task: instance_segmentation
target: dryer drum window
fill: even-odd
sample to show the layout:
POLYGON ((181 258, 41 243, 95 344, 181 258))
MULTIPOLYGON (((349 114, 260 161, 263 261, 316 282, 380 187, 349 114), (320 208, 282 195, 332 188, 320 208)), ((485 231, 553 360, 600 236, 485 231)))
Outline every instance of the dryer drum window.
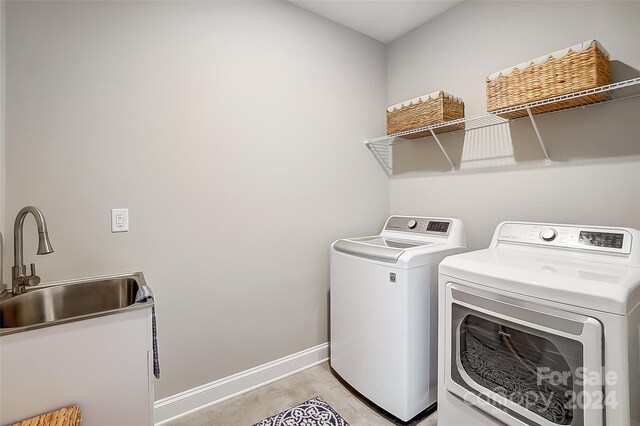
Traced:
MULTIPOLYGON (((583 389, 574 382, 573 372, 582 364, 583 347, 580 342, 508 322, 453 303, 453 318, 458 318, 457 334, 453 340, 456 346, 452 352, 456 359, 451 365, 459 370, 451 376, 455 382, 466 388, 483 388, 521 406, 552 423, 560 425, 572 425, 575 419, 574 396, 583 389)), ((494 405, 502 405, 495 401, 489 401, 494 405)))

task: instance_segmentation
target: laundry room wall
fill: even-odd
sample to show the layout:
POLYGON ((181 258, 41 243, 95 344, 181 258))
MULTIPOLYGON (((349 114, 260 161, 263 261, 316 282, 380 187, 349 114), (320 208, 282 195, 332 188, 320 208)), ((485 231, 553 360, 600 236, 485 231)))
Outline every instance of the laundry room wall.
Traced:
MULTIPOLYGON (((5 61, 5 27, 5 2, 1 1, 0 4, 0 232, 4 234, 4 208, 5 202, 4 198, 5 194, 5 115, 5 76, 6 72, 5 61)), ((0 281, 0 289, 3 283, 0 281)))
MULTIPOLYGON (((626 226, 640 228, 640 171, 638 135, 640 131, 640 98, 539 117, 538 124, 554 166, 538 166, 544 158, 530 123, 526 119, 511 125, 515 165, 505 169, 489 168, 481 171, 439 172, 448 168, 442 154, 432 140, 403 144, 404 152, 397 152, 394 167, 405 172, 390 181, 390 207, 393 214, 420 214, 460 217, 466 225, 470 247, 474 249, 486 247, 497 224, 504 220, 538 221, 626 226)), ((611 55, 613 82, 640 76, 640 2, 472 2, 463 3, 391 43, 388 52, 389 105, 437 90, 444 90, 464 98, 467 116, 485 112, 485 76, 507 67, 594 38, 600 41, 611 55)), ((464 140, 462 134, 442 137, 443 143, 459 167, 464 140)), ((473 148, 482 156, 484 140, 480 140, 473 148)))
POLYGON ((35 257, 35 224, 28 218, 25 233, 25 261, 37 263, 39 275, 46 281, 136 270, 143 271, 156 296, 162 378, 156 385, 157 400, 328 341, 329 243, 340 237, 377 233, 388 213, 388 180, 363 145, 362 137, 382 132, 387 95, 385 45, 284 2, 7 2, 7 178, 5 224, 8 231, 19 208, 32 203, 45 213, 55 254, 35 257), (129 208, 130 233, 110 233, 111 208, 129 208))

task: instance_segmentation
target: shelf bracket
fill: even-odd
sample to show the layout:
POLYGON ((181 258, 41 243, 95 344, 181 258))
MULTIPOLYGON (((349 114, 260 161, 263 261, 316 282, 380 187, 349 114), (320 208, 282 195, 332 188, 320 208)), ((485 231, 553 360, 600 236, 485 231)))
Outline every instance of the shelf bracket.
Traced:
POLYGON ((454 165, 446 151, 443 147, 440 141, 437 136, 433 130, 434 129, 429 129, 434 139, 437 143, 442 152, 446 158, 451 168, 452 173, 456 170, 454 165))
POLYGON ((391 177, 393 174, 393 156, 392 158, 393 153, 391 144, 388 147, 388 153, 387 157, 388 163, 385 161, 384 154, 379 151, 374 144, 365 141, 366 146, 374 156, 387 175, 387 176, 391 177))
POLYGON ((549 166, 550 164, 551 166, 551 160, 549 156, 543 141, 530 107, 527 107, 526 109, 535 132, 539 143, 541 147, 545 157, 545 165, 549 166))

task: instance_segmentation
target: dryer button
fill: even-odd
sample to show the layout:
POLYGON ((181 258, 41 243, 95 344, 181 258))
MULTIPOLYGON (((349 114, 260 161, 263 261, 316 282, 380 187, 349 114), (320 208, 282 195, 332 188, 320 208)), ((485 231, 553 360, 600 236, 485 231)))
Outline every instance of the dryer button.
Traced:
POLYGON ((550 228, 545 228, 547 229, 542 230, 539 235, 541 239, 548 242, 552 241, 556 238, 557 234, 557 233, 554 229, 550 228))
POLYGON ((417 221, 415 220, 410 220, 407 225, 409 229, 412 229, 416 227, 417 225, 417 221))

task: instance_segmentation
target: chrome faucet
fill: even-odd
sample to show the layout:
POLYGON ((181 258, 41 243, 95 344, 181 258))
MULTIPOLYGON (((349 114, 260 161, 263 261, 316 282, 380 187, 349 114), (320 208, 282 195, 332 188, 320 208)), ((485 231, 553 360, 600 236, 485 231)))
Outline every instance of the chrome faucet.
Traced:
POLYGON ((31 206, 22 208, 16 217, 14 225, 14 265, 12 268, 12 290, 14 295, 26 292, 26 286, 37 286, 40 282, 40 277, 36 276, 35 263, 30 263, 30 275, 27 274, 23 259, 23 230, 24 220, 28 213, 31 213, 35 218, 38 230, 38 234, 39 240, 37 254, 42 255, 48 254, 54 251, 49 240, 46 222, 43 214, 38 208, 31 206))

